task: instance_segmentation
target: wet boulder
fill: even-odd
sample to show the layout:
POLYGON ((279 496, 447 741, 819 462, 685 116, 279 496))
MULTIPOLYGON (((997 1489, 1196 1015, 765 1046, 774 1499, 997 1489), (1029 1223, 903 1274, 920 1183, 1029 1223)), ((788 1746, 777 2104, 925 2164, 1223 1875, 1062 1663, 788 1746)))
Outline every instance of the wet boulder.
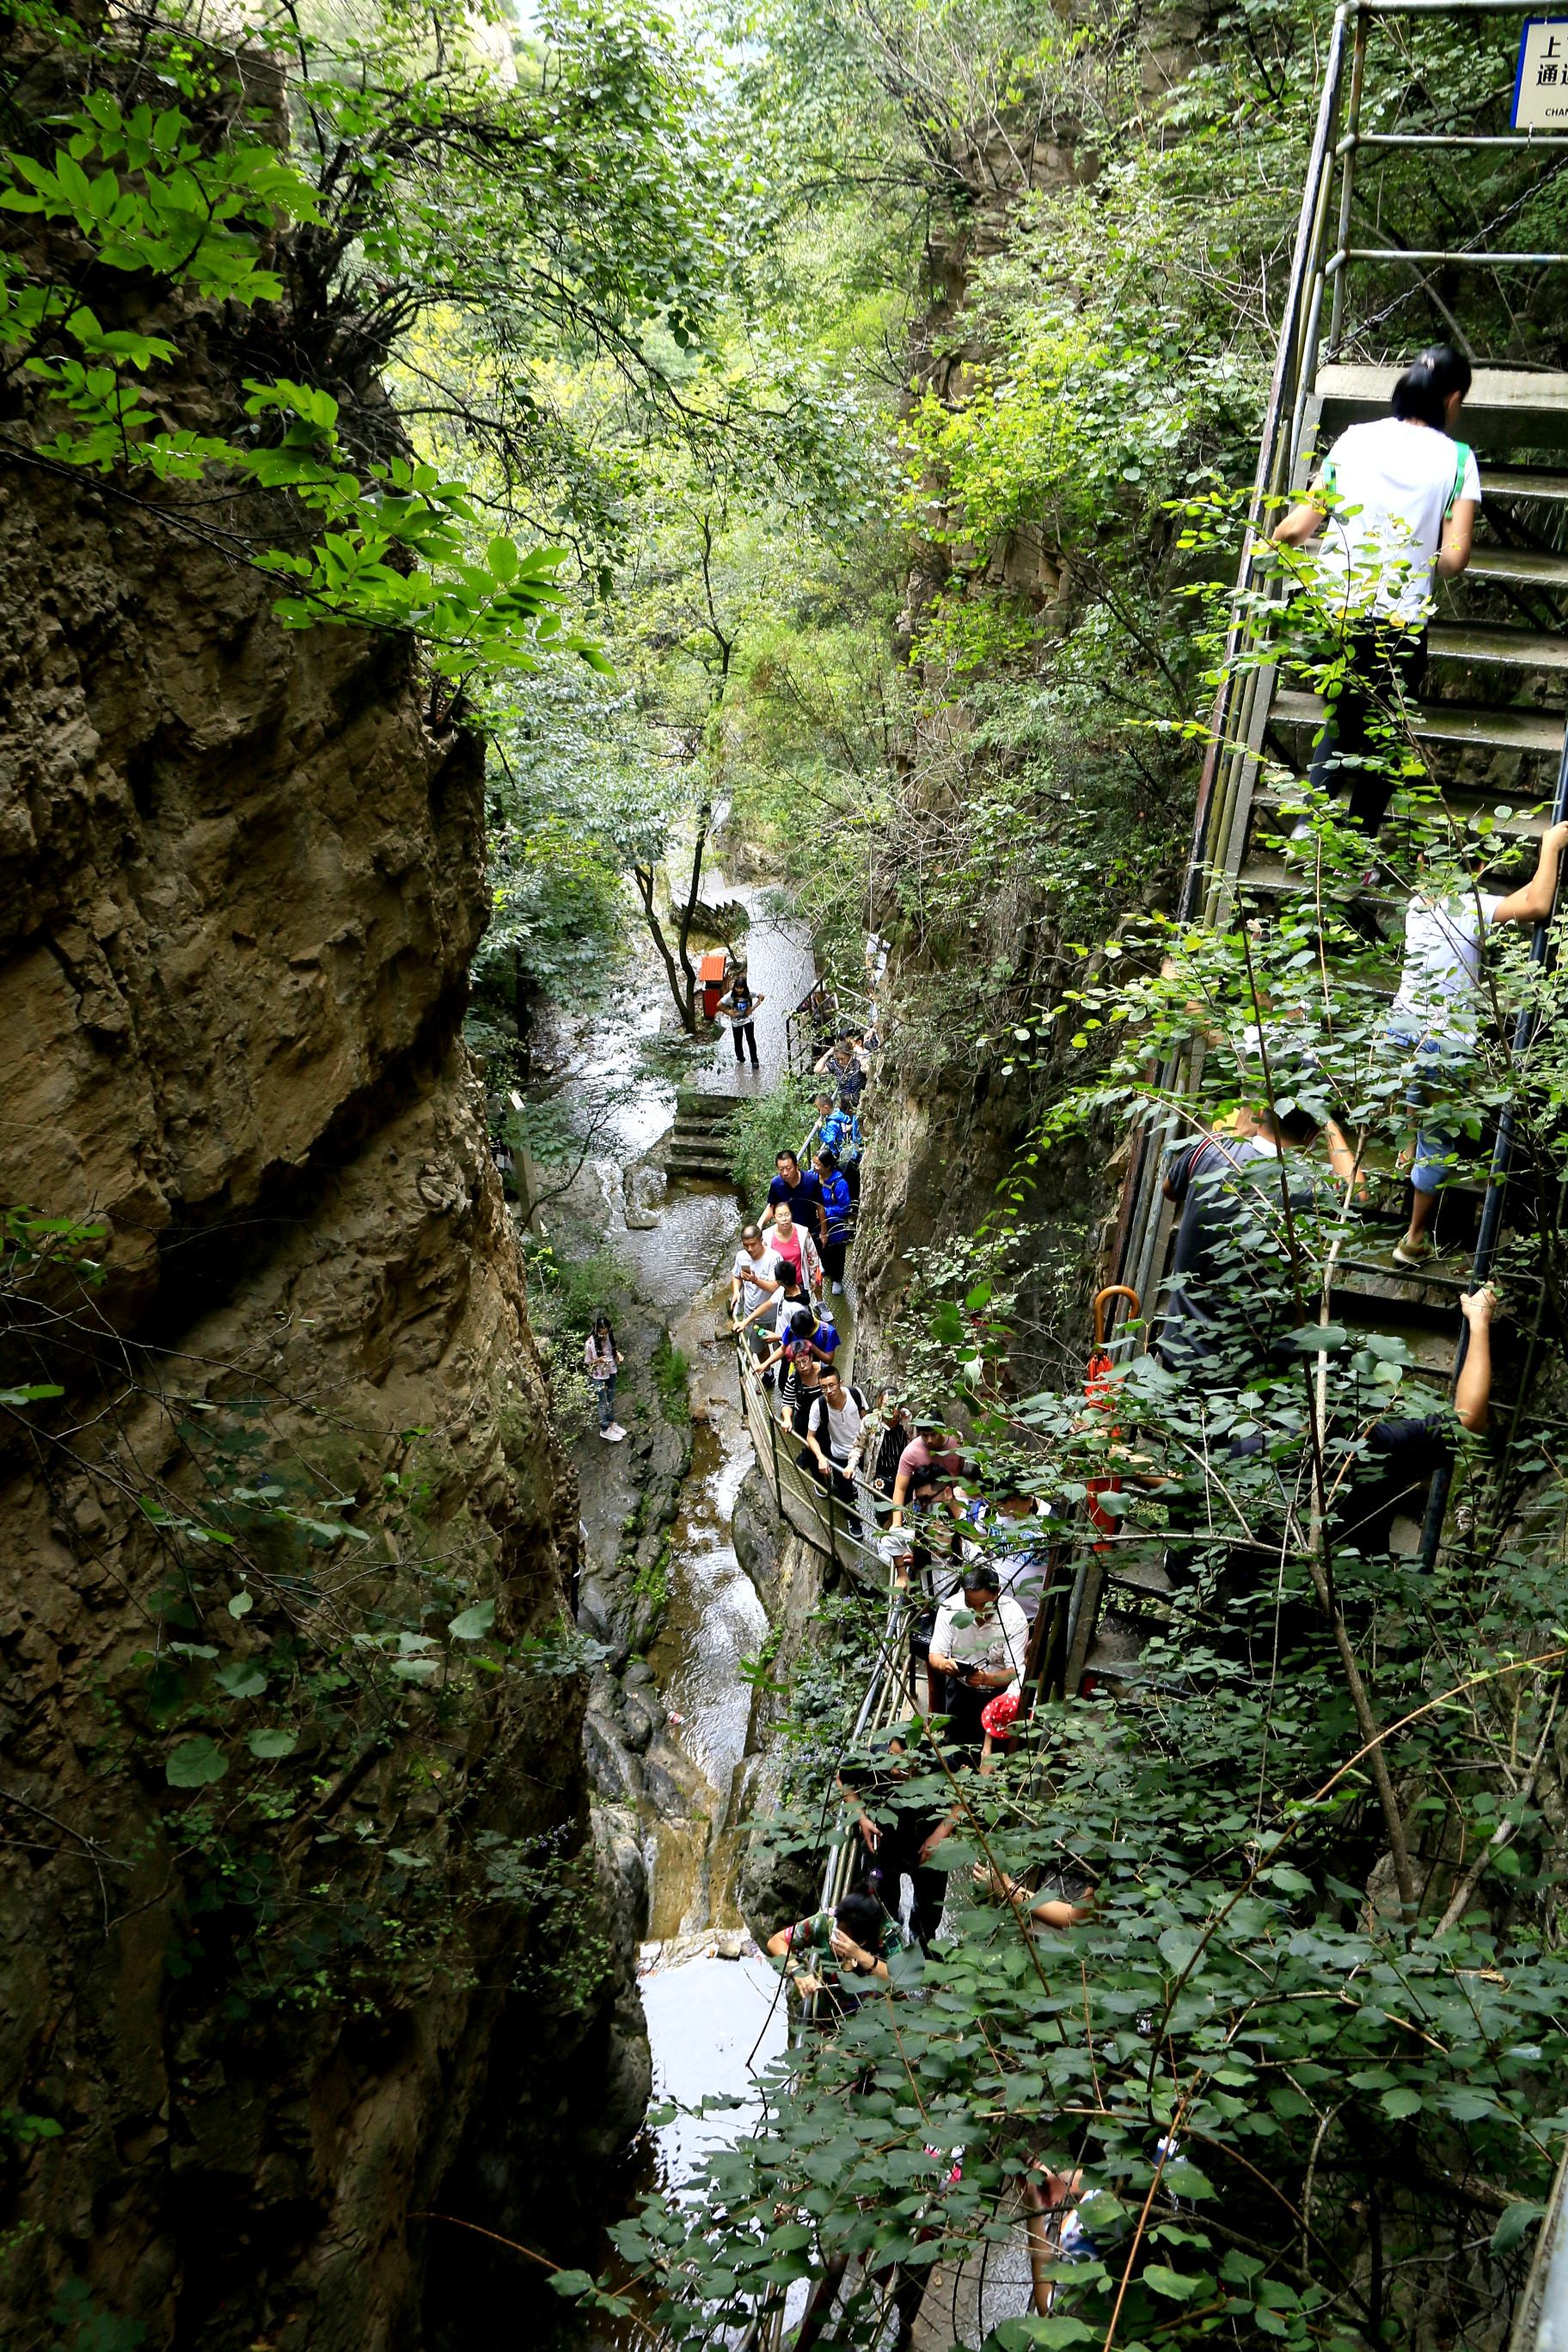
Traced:
POLYGON ((666 1720, 664 1709, 658 1706, 656 1695, 650 1690, 638 1691, 629 1690, 624 1694, 619 1712, 626 1729, 626 1745, 637 1754, 646 1750, 656 1730, 662 1727, 666 1720))
POLYGON ((779 1560, 781 1539, 787 1532, 777 1515, 771 1490, 760 1468, 753 1465, 741 1483, 731 1514, 731 1542, 740 1566, 752 1583, 771 1623, 775 1621, 780 1603, 779 1560))
POLYGON ((636 1231, 655 1229, 659 1223, 667 1180, 663 1170, 647 1160, 632 1163, 623 1172, 624 1219, 627 1229, 636 1231))
POLYGON ((637 1759, 624 1744, 618 1724, 610 1717, 592 1709, 584 1716, 583 1736, 584 1757, 596 1790, 612 1803, 636 1801, 644 1789, 643 1769, 637 1759))

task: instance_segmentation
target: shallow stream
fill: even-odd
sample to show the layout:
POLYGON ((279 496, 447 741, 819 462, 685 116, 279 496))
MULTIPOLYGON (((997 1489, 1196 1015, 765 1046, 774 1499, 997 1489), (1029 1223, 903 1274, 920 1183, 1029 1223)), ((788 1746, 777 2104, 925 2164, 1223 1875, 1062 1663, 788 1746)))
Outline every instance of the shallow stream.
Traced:
MULTIPOLYGON (((654 2059, 654 2097, 694 2104, 709 2093, 749 2094, 752 2074, 784 2047, 787 2019, 776 1973, 749 1948, 736 1901, 742 1809, 750 1768, 745 1752, 752 1694, 740 1664, 763 1646, 766 1614, 731 1546, 731 1521, 738 1489, 753 1458, 723 1327, 729 1268, 742 1217, 735 1192, 721 1186, 671 1181, 654 1224, 627 1226, 623 1171, 656 1146, 676 1114, 674 1083, 651 1076, 623 1091, 604 1153, 575 1188, 581 1208, 591 1181, 608 1242, 645 1299, 668 1314, 672 1341, 690 1363, 694 1448, 668 1549, 668 1608, 649 1655, 671 1731, 700 1790, 689 1821, 660 1819, 647 1837, 650 1914, 641 1984, 654 2059)), ((731 888, 711 869, 703 879, 707 898, 739 897, 753 916, 744 944, 751 983, 765 999, 755 1021, 761 1068, 737 1067, 728 1030, 722 1030, 684 1082, 708 1093, 764 1092, 786 1066, 786 1017, 816 977, 807 930, 758 887, 731 888)), ((668 1026, 669 998, 661 964, 639 940, 629 989, 614 1020, 596 1022, 578 1034, 572 1073, 601 1084, 625 1073, 633 1044, 668 1026)), ((631 2200, 655 2187, 669 2192, 689 2177, 702 2151, 745 2130, 749 2107, 700 2123, 682 2117, 639 2144, 631 2200)))

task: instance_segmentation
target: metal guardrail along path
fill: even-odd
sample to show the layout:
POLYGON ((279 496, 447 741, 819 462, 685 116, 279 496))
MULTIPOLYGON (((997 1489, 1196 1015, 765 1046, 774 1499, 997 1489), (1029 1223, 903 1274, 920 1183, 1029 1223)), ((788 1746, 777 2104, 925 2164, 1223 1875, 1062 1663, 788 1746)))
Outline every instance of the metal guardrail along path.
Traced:
MULTIPOLYGON (((1179 913, 1184 921, 1227 928, 1242 900, 1267 909, 1302 887, 1282 853, 1275 793, 1259 789, 1267 762, 1304 773, 1323 706, 1284 682, 1268 658, 1270 608, 1277 616, 1285 584, 1258 560, 1279 509, 1305 488, 1332 437, 1349 423, 1385 412, 1394 377, 1415 351, 1386 341, 1410 314, 1400 290, 1423 292, 1456 342, 1463 339, 1432 278, 1445 271, 1444 298, 1479 309, 1478 294, 1494 285, 1515 302, 1542 273, 1563 289, 1540 312, 1559 321, 1568 308, 1568 252, 1509 248, 1500 220, 1447 248, 1402 247, 1381 184, 1363 205, 1361 184, 1390 163, 1422 159, 1474 187, 1447 216, 1484 220, 1479 182, 1510 163, 1555 171, 1568 138, 1470 127, 1489 119, 1484 100, 1464 120, 1406 131, 1390 119, 1385 82, 1368 130, 1362 114, 1369 57, 1410 20, 1509 19, 1522 27, 1532 12, 1518 0, 1368 0, 1337 9, 1330 38, 1218 693, 1179 913)), ((1449 814, 1460 823, 1494 803, 1551 803, 1554 821, 1568 815, 1568 756, 1563 704, 1568 639, 1568 373, 1519 364, 1517 343, 1491 361, 1479 349, 1458 431, 1476 450, 1484 496, 1473 562, 1460 579, 1442 584, 1428 642, 1428 682, 1410 730, 1449 814), (1506 788, 1476 774, 1476 758, 1516 761, 1506 788)), ((1342 1251, 1332 1265, 1328 1309, 1336 1324, 1405 1338, 1428 1411, 1458 1379, 1466 1342, 1457 1294, 1489 1276, 1507 1227, 1514 1121, 1505 1108, 1483 1182, 1453 1186, 1453 1222, 1469 1214, 1465 1193, 1480 1198, 1467 1264, 1405 1274, 1364 1243, 1342 1251)), ((1121 1332, 1120 1351, 1146 1345, 1157 1328, 1175 1220, 1161 1192, 1163 1138, 1149 1126, 1138 1137, 1121 1207, 1114 1277, 1142 1297, 1147 1318, 1139 1336, 1121 1332)), ((1080 1549, 1063 1690, 1077 1692, 1087 1672, 1129 1673, 1137 1654, 1103 1657, 1105 1611, 1122 1603, 1131 1623, 1157 1607, 1107 1552, 1080 1549)), ((1531 2290, 1517 2315, 1510 2352, 1568 2352, 1568 2159, 1564 2159, 1543 2227, 1531 2290)), ((1196 1100, 1205 1055, 1201 1035, 1160 1069, 1162 1096, 1196 1100)), ((1445 1524, 1448 1480, 1437 1474, 1421 1535, 1421 1558, 1435 1559, 1445 1524)), ((1511 1036, 1516 1057, 1531 1041, 1530 1018, 1520 1014, 1511 1036)), ((1550 924, 1533 932, 1532 961, 1547 960, 1550 924)), ((1517 316, 1500 300, 1489 315, 1517 316)), ((1515 828, 1540 832, 1540 816, 1515 828)))

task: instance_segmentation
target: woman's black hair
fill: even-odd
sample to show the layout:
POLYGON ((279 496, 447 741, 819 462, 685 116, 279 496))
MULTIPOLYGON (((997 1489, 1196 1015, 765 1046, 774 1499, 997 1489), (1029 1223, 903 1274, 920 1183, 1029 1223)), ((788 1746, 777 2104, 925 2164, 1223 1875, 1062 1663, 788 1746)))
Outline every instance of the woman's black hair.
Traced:
POLYGON ((814 1312, 808 1306, 796 1310, 791 1318, 791 1330, 797 1338, 809 1339, 816 1327, 816 1319, 814 1312))
POLYGON ((856 1890, 843 1896, 836 1906, 833 1915, 835 1921, 861 1948, 879 1957, 882 1927, 889 1916, 880 1903, 871 1894, 856 1890))
POLYGON ((601 1328, 608 1334, 612 1354, 616 1351, 616 1340, 614 1328, 606 1313, 602 1310, 594 1317, 593 1334, 596 1344, 598 1334, 601 1328))
POLYGON ((818 1149, 816 1156, 818 1161, 826 1165, 830 1171, 837 1171, 838 1165, 837 1155, 830 1147, 823 1146, 818 1149))
POLYGON ((1468 395, 1472 383, 1472 371, 1468 360, 1446 343, 1427 348, 1400 376, 1393 388, 1392 405, 1395 418, 1415 420, 1440 430, 1447 426, 1447 402, 1455 392, 1468 395))

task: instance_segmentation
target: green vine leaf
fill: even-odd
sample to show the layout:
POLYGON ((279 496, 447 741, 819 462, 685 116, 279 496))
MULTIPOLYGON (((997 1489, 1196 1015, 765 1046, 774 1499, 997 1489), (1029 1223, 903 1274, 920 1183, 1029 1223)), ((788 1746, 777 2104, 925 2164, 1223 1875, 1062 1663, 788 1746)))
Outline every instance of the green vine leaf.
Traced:
POLYGON ((447 1629, 449 1635, 462 1641, 479 1640, 492 1630, 496 1612, 496 1602, 491 1599, 471 1606, 451 1620, 447 1629))
POLYGON ((279 1726, 251 1728, 247 1735, 247 1746, 252 1756, 262 1760, 279 1759, 292 1754, 298 1745, 298 1733, 279 1726))
POLYGON ((171 1751, 166 1763, 166 1780, 171 1786, 182 1789, 193 1789, 214 1783, 224 1778, 227 1770, 227 1760, 211 1740, 203 1735, 183 1740, 171 1751))

